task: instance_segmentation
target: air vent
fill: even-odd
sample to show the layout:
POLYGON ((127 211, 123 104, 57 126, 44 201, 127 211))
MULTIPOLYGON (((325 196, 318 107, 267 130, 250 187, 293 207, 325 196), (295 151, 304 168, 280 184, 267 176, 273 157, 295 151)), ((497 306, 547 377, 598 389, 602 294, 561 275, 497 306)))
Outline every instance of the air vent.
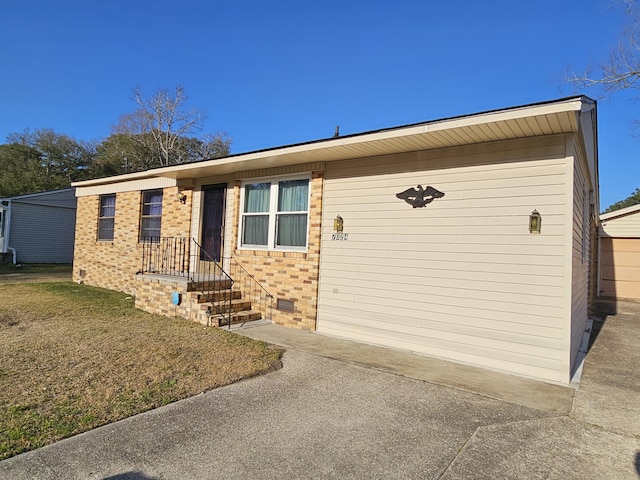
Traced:
POLYGON ((277 300, 277 310, 290 313, 293 313, 295 308, 295 302, 292 300, 290 300, 279 298, 277 300))

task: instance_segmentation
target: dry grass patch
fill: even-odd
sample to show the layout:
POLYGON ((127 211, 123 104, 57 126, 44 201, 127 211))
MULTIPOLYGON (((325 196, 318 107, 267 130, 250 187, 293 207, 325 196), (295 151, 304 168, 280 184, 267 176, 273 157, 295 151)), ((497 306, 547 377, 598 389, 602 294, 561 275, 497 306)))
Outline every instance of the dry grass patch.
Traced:
POLYGON ((65 281, 71 281, 72 275, 72 265, 68 264, 22 264, 18 266, 11 264, 0 264, 0 285, 10 283, 65 281))
POLYGON ((152 315, 135 309, 133 299, 121 293, 66 282, 51 283, 0 285, 0 428, 0 460, 58 440, 189 396, 276 368, 280 365, 281 350, 260 342, 185 320, 152 315))

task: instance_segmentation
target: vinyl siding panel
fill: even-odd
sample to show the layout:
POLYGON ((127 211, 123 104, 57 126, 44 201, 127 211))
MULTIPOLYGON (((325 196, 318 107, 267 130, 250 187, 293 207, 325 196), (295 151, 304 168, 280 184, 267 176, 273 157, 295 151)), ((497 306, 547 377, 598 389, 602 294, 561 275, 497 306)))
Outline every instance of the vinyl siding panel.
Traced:
POLYGON ((561 382, 562 330, 565 288, 563 280, 565 249, 566 145, 564 135, 541 139, 530 139, 331 163, 326 168, 318 316, 318 331, 505 371, 561 382), (429 185, 446 194, 422 208, 414 208, 394 195, 418 184, 429 185), (528 233, 528 215, 536 208, 543 218, 541 235, 528 233), (347 241, 332 241, 333 217, 342 215, 347 241))
POLYGON ((606 238, 601 238, 601 275, 600 294, 608 297, 621 298, 640 299, 640 239, 634 238, 606 238))
POLYGON ((603 215, 600 232, 600 295, 617 298, 640 299, 640 204, 603 215))
POLYGON ((588 298, 591 261, 591 249, 590 232, 592 217, 590 202, 590 188, 583 161, 578 152, 573 163, 573 200, 572 241, 571 260, 572 264, 571 287, 571 317, 570 328, 570 344, 568 349, 569 355, 567 362, 569 366, 569 373, 573 375, 576 365, 576 360, 588 318, 588 298))
POLYGON ((17 253, 17 263, 72 263, 74 250, 75 208, 12 202, 12 207, 9 246, 15 248, 17 253))
POLYGON ((601 229, 601 236, 607 237, 624 238, 640 238, 640 210, 631 214, 603 221, 601 229))

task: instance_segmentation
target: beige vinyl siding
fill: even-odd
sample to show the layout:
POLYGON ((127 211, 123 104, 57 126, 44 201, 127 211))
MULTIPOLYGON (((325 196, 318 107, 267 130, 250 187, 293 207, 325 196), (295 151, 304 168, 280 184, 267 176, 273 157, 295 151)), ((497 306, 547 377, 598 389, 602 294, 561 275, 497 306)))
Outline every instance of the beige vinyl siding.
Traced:
POLYGON ((572 241, 571 262, 572 266, 571 279, 571 322, 565 323, 570 330, 570 334, 567 363, 567 375, 572 374, 575 368, 575 362, 588 319, 588 304, 589 280, 591 256, 590 231, 591 222, 589 182, 587 180, 583 162, 578 154, 573 164, 573 203, 572 241))
POLYGON ((640 299, 640 204, 601 215, 600 243, 600 295, 619 298, 640 299))
POLYGON ((607 219, 602 221, 601 236, 607 237, 624 238, 640 238, 640 210, 632 213, 615 218, 607 219))
POLYGON ((600 294, 609 297, 640 299, 640 238, 614 238, 602 237, 601 242, 601 275, 600 294))
POLYGON ((520 374, 561 382, 564 280, 566 168, 564 135, 541 139, 528 139, 354 160, 327 164, 323 205, 323 227, 318 316, 318 331, 520 374), (430 185, 446 194, 423 208, 414 208, 394 195, 418 184, 430 185), (542 235, 528 233, 528 216, 536 208, 542 215, 542 235), (333 217, 342 215, 347 241, 332 241, 333 217))

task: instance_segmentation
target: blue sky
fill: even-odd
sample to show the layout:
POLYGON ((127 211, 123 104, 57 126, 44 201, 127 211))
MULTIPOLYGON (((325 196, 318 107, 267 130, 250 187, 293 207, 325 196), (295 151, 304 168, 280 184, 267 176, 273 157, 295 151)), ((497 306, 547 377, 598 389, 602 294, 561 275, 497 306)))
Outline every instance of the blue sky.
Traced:
MULTIPOLYGON (((183 85, 192 105, 208 112, 204 132, 226 131, 233 139, 232 153, 238 153, 332 136, 336 125, 346 134, 550 100, 581 93, 597 97, 597 92, 577 92, 563 81, 569 70, 597 69, 620 39, 627 18, 615 0, 541 0, 524 2, 501 0, 443 2, 434 0, 358 1, 212 1, 58 0, 0 0, 0 144, 10 133, 47 127, 84 141, 106 138, 121 114, 133 112, 132 89, 139 85, 146 94, 183 85)), ((640 117, 640 109, 628 91, 599 103, 599 137, 601 208, 626 197, 640 186, 639 137, 632 120, 640 117)))

